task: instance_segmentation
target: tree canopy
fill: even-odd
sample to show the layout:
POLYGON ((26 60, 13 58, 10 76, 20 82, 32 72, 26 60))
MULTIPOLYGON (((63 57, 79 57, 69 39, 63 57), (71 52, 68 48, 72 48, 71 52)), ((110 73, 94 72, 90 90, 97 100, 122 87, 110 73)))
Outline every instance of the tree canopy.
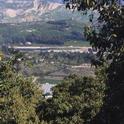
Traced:
POLYGON ((91 9, 91 8, 99 10, 99 9, 105 5, 109 5, 108 6, 115 4, 120 4, 119 0, 64 0, 64 1, 66 4, 66 8, 73 9, 77 8, 78 11, 82 11, 87 9, 91 9))
POLYGON ((95 78, 97 79, 95 80, 91 77, 85 77, 81 78, 75 75, 71 75, 65 79, 62 83, 53 88, 53 97, 43 102, 38 106, 37 111, 40 119, 48 122, 48 124, 83 124, 90 123, 91 121, 96 115, 100 110, 101 106, 103 105, 103 101, 104 95, 105 86, 104 82, 99 82, 99 78, 95 78))
MULTIPOLYGON (((124 93, 124 75, 123 77, 124 71, 124 7, 119 5, 118 2, 120 1, 110 0, 111 1, 105 0, 94 1, 92 0, 81 0, 77 1, 71 1, 68 5, 72 4, 72 10, 73 8, 73 4, 77 4, 76 6, 78 10, 83 11, 89 8, 92 8, 92 11, 96 10, 99 14, 97 25, 98 26, 92 24, 92 25, 86 27, 85 32, 86 30, 86 34, 87 40, 91 42, 92 47, 96 48, 97 52, 96 57, 96 64, 98 63, 97 60, 101 62, 100 68, 104 68, 105 70, 106 79, 105 83, 107 88, 106 89, 105 95, 104 104, 101 108, 101 112, 97 113, 97 115, 93 122, 95 124, 120 124, 124 123, 124 99, 123 101, 124 93)), ((103 77, 102 71, 99 75, 101 77, 103 77)), ((103 79, 100 81, 104 80, 104 78, 100 78, 103 79)))
POLYGON ((12 63, 14 63, 10 60, 3 60, 1 61, 0 62, 0 123, 3 124, 37 124, 40 122, 37 115, 36 116, 35 108, 40 99, 42 99, 42 92, 41 92, 36 84, 34 84, 31 78, 29 79, 25 77, 21 74, 16 71, 12 63))

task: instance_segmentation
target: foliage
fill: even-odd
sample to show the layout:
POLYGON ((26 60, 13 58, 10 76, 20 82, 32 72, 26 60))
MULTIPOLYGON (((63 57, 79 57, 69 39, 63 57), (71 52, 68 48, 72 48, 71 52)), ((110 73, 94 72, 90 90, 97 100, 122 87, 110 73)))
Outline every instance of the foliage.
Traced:
POLYGON ((102 7, 104 8, 100 11, 100 17, 98 19, 101 24, 100 29, 92 28, 90 33, 88 35, 88 40, 92 41, 91 42, 91 45, 97 49, 98 51, 97 56, 107 60, 114 60, 114 58, 118 56, 118 54, 122 51, 124 44, 123 36, 124 24, 124 9, 117 6, 111 6, 107 7, 102 7), (103 56, 104 54, 104 58, 103 56))
POLYGON ((33 83, 32 79, 28 79, 19 73, 16 72, 12 63, 14 63, 10 60, 4 60, 0 62, 0 123, 3 124, 39 124, 39 120, 36 114, 35 109, 36 106, 39 101, 42 97, 41 96, 41 92, 38 88, 36 84, 33 83))
POLYGON ((73 9, 77 8, 78 11, 82 11, 93 8, 96 9, 98 9, 99 10, 102 6, 107 5, 111 5, 116 3, 118 1, 116 0, 64 0, 66 4, 66 8, 73 9), (71 5, 72 3, 72 7, 71 5))
POLYGON ((99 11, 100 15, 98 19, 98 20, 101 25, 99 28, 93 27, 89 28, 89 32, 87 34, 87 39, 91 41, 91 45, 97 49, 97 56, 98 60, 102 62, 103 64, 102 63, 103 68, 106 64, 107 66, 106 71, 107 79, 105 83, 106 83, 107 87, 106 93, 106 97, 104 102, 104 106, 101 108, 101 112, 99 114, 96 118, 97 121, 94 121, 94 123, 107 124, 119 124, 124 123, 124 99, 123 101, 124 93, 124 75, 123 77, 124 69, 124 8, 116 5, 111 5, 109 6, 102 6, 100 11, 99 9, 99 11))
MULTIPOLYGON (((76 0, 72 1, 72 10, 73 8, 73 4, 77 4, 76 8, 79 10, 85 10, 88 8, 92 8, 92 12, 95 8, 99 14, 98 23, 97 21, 97 26, 95 25, 89 26, 85 28, 87 38, 90 42, 93 47, 97 49, 96 63, 100 62, 101 64, 102 62, 101 67, 104 68, 106 76, 106 80, 105 82, 107 86, 106 92, 106 96, 104 100, 104 104, 102 108, 101 109, 100 113, 98 113, 93 123, 96 124, 120 124, 124 123, 124 99, 123 101, 124 93, 124 75, 123 77, 124 69, 124 7, 119 5, 118 2, 120 1, 112 0, 81 0, 75 1, 76 0)), ((104 80, 102 71, 99 75, 101 77, 102 81, 104 80)), ((67 7, 71 6, 69 2, 66 6, 67 7)), ((93 24, 92 20, 90 20, 93 24)))
POLYGON ((38 112, 38 114, 41 120, 44 120, 51 124, 85 124, 89 123, 99 110, 103 103, 102 98, 103 100, 104 94, 105 86, 104 82, 99 82, 98 78, 94 79, 90 77, 86 77, 80 78, 75 75, 70 75, 72 76, 67 77, 62 83, 53 88, 53 98, 49 99, 48 99, 40 104, 37 110, 38 112))

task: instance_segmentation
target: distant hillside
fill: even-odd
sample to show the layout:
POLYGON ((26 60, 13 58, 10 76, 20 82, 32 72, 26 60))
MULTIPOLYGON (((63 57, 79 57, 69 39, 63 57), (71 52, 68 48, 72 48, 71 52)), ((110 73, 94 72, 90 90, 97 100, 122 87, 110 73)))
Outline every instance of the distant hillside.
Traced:
MULTIPOLYGON (((0 42, 13 43, 17 43, 24 44, 28 41, 34 43, 56 44, 63 44, 67 41, 75 41, 73 40, 80 41, 84 41, 85 39, 83 33, 83 27, 86 25, 90 25, 89 19, 89 15, 92 13, 89 10, 86 14, 86 12, 81 12, 73 11, 65 9, 65 6, 63 5, 61 0, 0 0, 0 22, 1 20, 0 29, 0 42)), ((94 12, 95 20, 97 15, 99 15, 94 12)))
POLYGON ((58 44, 62 45, 63 44, 67 41, 73 41, 71 40, 81 41, 85 40, 83 34, 83 27, 81 23, 78 23, 74 21, 70 20, 60 20, 62 21, 58 21, 38 22, 25 23, 17 24, 0 24, 0 42, 12 43, 17 44, 15 43, 26 44, 24 43, 28 41, 28 42, 44 44, 58 44))
POLYGON ((65 5, 62 4, 62 0, 0 0, 0 22, 3 23, 17 23, 28 22, 39 21, 60 20, 64 20, 73 19, 77 21, 82 21, 82 22, 86 21, 88 16, 83 16, 83 13, 81 12, 76 12, 78 11, 73 12, 70 10, 65 9, 65 5))
POLYGON ((1 22, 6 22, 6 23, 14 21, 15 23, 17 20, 21 22, 28 21, 34 21, 34 14, 35 16, 35 20, 37 19, 39 15, 36 14, 39 13, 40 13, 40 15, 49 11, 51 11, 57 8, 62 5, 60 0, 0 0, 0 18, 1 22))

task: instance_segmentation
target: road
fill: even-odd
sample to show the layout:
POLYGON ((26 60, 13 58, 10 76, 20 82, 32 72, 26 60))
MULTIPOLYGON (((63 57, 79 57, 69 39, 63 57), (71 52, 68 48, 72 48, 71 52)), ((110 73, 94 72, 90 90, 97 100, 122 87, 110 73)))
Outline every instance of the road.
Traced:
POLYGON ((7 48, 11 48, 15 50, 26 51, 38 50, 46 52, 89 52, 87 51, 92 50, 92 47, 87 47, 73 46, 52 46, 48 47, 40 46, 10 46, 7 48))

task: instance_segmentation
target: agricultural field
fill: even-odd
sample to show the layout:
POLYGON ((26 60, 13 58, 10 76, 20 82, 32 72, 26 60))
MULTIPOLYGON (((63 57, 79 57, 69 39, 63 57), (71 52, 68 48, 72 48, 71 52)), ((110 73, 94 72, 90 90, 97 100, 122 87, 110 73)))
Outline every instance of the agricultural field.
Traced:
POLYGON ((48 83, 55 84, 59 83, 66 77, 72 74, 75 74, 81 76, 94 76, 94 67, 91 67, 90 62, 90 60, 92 57, 93 56, 87 53, 57 53, 49 52, 51 53, 33 52, 26 52, 25 54, 24 52, 25 61, 26 64, 22 66, 20 63, 20 69, 24 75, 29 76, 31 75, 35 77, 39 83, 43 84, 44 83, 48 83))

